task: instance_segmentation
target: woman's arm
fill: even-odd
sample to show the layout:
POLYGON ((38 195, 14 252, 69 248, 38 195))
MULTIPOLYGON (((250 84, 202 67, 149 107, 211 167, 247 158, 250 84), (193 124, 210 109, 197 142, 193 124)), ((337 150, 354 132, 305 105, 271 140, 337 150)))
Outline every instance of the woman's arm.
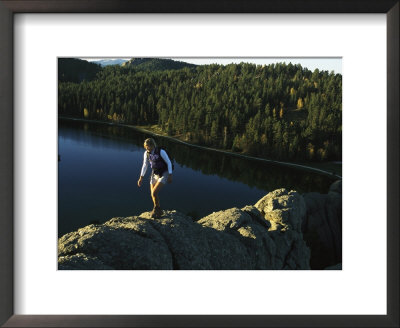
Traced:
POLYGON ((139 187, 141 187, 143 179, 144 176, 147 170, 148 165, 148 161, 147 154, 145 151, 144 156, 143 163, 141 171, 140 177, 137 183, 139 187))
POLYGON ((141 174, 140 174, 142 178, 145 174, 146 174, 148 166, 148 158, 146 150, 144 153, 142 169, 141 170, 141 174))

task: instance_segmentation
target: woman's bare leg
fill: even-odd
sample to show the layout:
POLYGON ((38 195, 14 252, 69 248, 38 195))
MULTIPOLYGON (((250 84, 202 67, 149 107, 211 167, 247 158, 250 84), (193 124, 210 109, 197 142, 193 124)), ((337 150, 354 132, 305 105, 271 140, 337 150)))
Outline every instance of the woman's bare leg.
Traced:
POLYGON ((160 191, 164 185, 163 183, 158 181, 158 182, 154 183, 156 184, 151 185, 151 196, 153 201, 154 207, 160 207, 159 195, 158 195, 160 191))

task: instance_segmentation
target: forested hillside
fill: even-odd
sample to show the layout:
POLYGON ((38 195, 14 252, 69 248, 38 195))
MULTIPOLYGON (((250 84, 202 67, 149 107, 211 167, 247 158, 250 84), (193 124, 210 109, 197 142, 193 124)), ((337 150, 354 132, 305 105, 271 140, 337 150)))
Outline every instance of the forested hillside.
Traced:
POLYGON ((120 65, 126 68, 134 68, 138 70, 152 71, 161 70, 172 70, 181 69, 187 67, 189 68, 196 67, 196 65, 187 63, 185 62, 177 61, 169 59, 149 58, 132 58, 132 59, 120 65))
POLYGON ((88 61, 72 58, 58 58, 58 80, 62 82, 72 82, 79 83, 85 80, 89 81, 93 80, 96 76, 102 69, 101 65, 94 63, 86 62, 88 61))
POLYGON ((240 152, 261 157, 280 160, 309 161, 341 160, 342 142, 342 75, 317 70, 313 72, 299 65, 275 64, 264 66, 242 63, 226 65, 205 65, 173 69, 163 66, 158 69, 140 70, 130 65, 126 67, 110 66, 102 68, 92 81, 83 81, 79 83, 59 81, 59 115, 98 120, 111 121, 135 125, 157 125, 167 134, 192 143, 240 152))

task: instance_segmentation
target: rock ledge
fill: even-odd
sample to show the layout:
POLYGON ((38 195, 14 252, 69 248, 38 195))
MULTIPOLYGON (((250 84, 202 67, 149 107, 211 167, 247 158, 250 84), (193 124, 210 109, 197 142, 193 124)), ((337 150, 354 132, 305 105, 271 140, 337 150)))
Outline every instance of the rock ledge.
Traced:
POLYGON ((58 248, 59 253, 58 262, 59 269, 64 270, 84 269, 89 270, 168 270, 172 269, 187 270, 253 270, 310 269, 310 251, 303 238, 302 227, 306 221, 307 208, 304 198, 298 192, 279 189, 266 195, 254 205, 241 208, 233 208, 213 213, 195 222, 192 218, 176 211, 165 211, 160 219, 153 219, 148 211, 138 216, 113 218, 101 225, 90 225, 65 235, 59 239, 58 248))

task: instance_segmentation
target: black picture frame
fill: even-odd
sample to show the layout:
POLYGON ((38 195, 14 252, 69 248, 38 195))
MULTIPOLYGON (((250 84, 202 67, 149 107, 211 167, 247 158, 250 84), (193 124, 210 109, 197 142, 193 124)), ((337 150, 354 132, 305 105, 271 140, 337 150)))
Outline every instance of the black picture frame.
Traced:
POLYGON ((399 153, 399 0, 232 0, 206 0, 200 1, 168 0, 92 0, 88 1, 64 0, 0 0, 0 324, 5 327, 196 327, 209 327, 399 327, 399 153), (136 315, 99 316, 79 315, 14 315, 13 226, 13 185, 14 181, 13 110, 13 16, 17 13, 384 13, 387 17, 387 248, 387 315, 315 315, 302 315, 284 316, 280 315, 256 316, 197 315, 193 316, 181 315, 140 316, 136 315))

